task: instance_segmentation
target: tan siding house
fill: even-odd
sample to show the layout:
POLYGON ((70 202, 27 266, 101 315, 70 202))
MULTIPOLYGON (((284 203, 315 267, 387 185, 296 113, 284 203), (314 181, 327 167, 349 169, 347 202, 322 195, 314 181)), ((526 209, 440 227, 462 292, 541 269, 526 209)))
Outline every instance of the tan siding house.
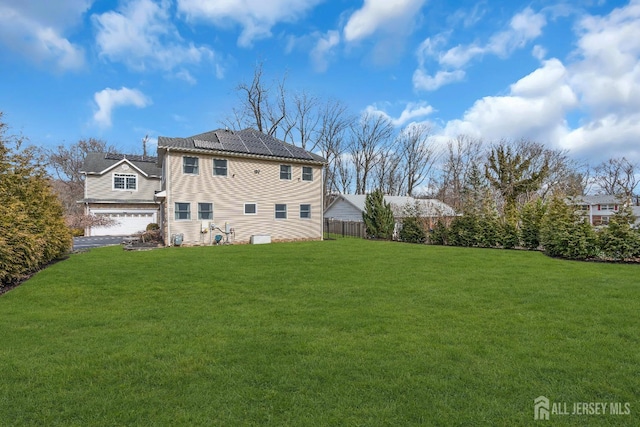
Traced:
POLYGON ((322 240, 322 213, 323 199, 322 182, 324 159, 306 151, 251 129, 240 131, 219 130, 186 138, 158 138, 158 158, 163 171, 162 192, 158 194, 162 201, 161 227, 167 244, 205 245, 214 242, 216 235, 224 236, 224 242, 249 243, 253 236, 268 236, 273 241, 322 240))
POLYGON ((109 217, 114 223, 108 227, 98 226, 86 227, 85 236, 118 235, 128 235, 143 231, 149 223, 157 223, 159 219, 159 203, 155 198, 155 193, 160 190, 161 182, 161 170, 157 165, 157 158, 109 153, 89 153, 86 157, 82 172, 85 178, 85 192, 83 200, 78 202, 84 205, 85 215, 109 217))

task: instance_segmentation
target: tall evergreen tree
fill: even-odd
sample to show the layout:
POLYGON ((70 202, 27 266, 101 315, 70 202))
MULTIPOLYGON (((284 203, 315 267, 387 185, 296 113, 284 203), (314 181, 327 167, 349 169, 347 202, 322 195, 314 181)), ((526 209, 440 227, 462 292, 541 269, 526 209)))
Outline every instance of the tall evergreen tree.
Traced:
POLYGON ((523 153, 514 151, 508 143, 504 141, 492 147, 485 166, 485 176, 493 188, 499 192, 504 200, 504 214, 506 219, 514 225, 517 221, 517 202, 520 195, 537 190, 548 173, 548 160, 543 161, 537 170, 532 170, 531 166, 534 158, 523 153))
POLYGON ((542 222, 540 237, 545 253, 551 256, 572 259, 585 259, 595 256, 597 252, 597 244, 595 232, 589 223, 583 218, 575 212, 574 207, 567 205, 563 199, 558 196, 554 196, 550 203, 544 216, 542 222))
POLYGON ((608 226, 601 231, 598 237, 599 247, 605 256, 617 260, 622 260, 640 257, 640 232, 633 228, 636 219, 632 212, 629 203, 625 203, 616 214, 611 217, 608 226))
POLYGON ((393 235, 393 231, 395 226, 395 221, 392 209, 390 203, 385 202, 383 192, 378 189, 366 196, 365 203, 365 210, 362 215, 365 226, 366 232, 369 237, 384 239, 391 239, 393 235))

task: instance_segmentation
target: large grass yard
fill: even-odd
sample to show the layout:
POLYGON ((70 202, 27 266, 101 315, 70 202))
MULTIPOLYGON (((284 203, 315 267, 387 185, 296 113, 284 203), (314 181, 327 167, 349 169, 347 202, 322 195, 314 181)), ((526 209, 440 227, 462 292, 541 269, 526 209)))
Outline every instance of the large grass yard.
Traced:
POLYGON ((348 426, 407 425, 640 425, 640 266, 568 262, 530 252, 436 247, 347 239, 333 241, 244 246, 173 248, 144 252, 126 252, 116 246, 75 254, 41 272, 21 286, 0 297, 0 424, 45 426, 198 425, 348 426), (534 421, 534 399, 542 394, 554 402, 564 402, 570 413, 574 402, 629 403, 630 415, 579 415, 551 415, 551 422, 534 421))

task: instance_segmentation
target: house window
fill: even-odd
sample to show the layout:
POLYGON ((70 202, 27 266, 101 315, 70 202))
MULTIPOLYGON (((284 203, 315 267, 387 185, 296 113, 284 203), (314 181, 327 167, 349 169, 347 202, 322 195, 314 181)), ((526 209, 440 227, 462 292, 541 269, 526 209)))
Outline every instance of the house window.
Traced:
POLYGON ((175 205, 175 219, 178 220, 189 220, 191 219, 190 212, 190 203, 186 203, 176 202, 175 205))
POLYGON ((187 156, 183 157, 183 173, 186 174, 192 174, 197 175, 198 173, 198 160, 200 160, 196 157, 185 157, 187 156))
POLYGON ((203 220, 212 220, 213 218, 213 204, 211 203, 198 203, 198 219, 203 220))
POLYGON ((311 217, 311 205, 309 204, 301 204, 300 207, 300 218, 303 219, 310 219, 311 217))
POLYGON ((137 175, 133 174, 117 174, 117 173, 113 175, 113 189, 118 190, 128 190, 133 191, 137 190, 137 175))
POLYGON ((280 179, 283 180, 291 180, 291 169, 292 169, 291 165, 280 165, 280 179))
POLYGON ((603 204, 605 205, 600 205, 600 210, 609 211, 614 211, 616 207, 615 205, 603 204))
POLYGON ((253 215, 257 214, 257 204, 255 203, 245 203, 244 206, 244 214, 247 215, 253 215))
POLYGON ((275 218, 278 219, 286 219, 287 217, 287 205, 285 204, 276 204, 275 207, 275 218))
POLYGON ((312 167, 303 166, 302 169, 302 180, 305 181, 313 181, 313 171, 312 167))
POLYGON ((213 172, 214 176, 227 176, 227 160, 225 159, 213 159, 213 172))

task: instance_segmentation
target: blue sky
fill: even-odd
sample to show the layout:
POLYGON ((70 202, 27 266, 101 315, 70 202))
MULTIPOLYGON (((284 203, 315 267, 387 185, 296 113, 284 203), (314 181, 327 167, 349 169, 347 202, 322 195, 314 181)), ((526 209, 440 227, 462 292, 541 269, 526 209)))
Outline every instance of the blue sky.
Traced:
POLYGON ((355 114, 367 110, 389 115, 398 129, 412 122, 428 122, 439 142, 464 134, 487 140, 530 138, 554 148, 568 149, 574 157, 594 164, 612 157, 624 156, 640 162, 640 0, 506 1, 388 0, 142 0, 96 1, 0 0, 0 110, 14 132, 21 132, 35 144, 47 147, 91 137, 104 139, 124 152, 141 152, 141 139, 148 134, 153 143, 160 136, 188 136, 221 127, 238 102, 234 86, 251 78, 256 62, 263 61, 266 81, 286 76, 289 91, 304 90, 322 97, 341 99, 355 114))

